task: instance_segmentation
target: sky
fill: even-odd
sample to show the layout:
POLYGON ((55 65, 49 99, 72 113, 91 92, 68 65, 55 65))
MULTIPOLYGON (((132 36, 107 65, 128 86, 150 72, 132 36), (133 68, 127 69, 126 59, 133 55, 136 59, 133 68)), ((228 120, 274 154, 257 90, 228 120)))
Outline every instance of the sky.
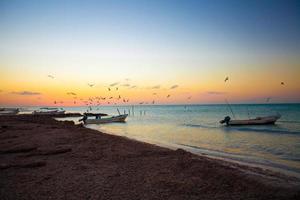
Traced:
POLYGON ((145 1, 141 0, 73 1, 60 0, 42 1, 27 1, 1 0, 0 5, 0 106, 37 106, 41 105, 74 106, 85 105, 90 97, 102 105, 151 103, 160 104, 191 104, 224 103, 225 98, 234 103, 266 103, 269 98, 268 103, 300 103, 300 1, 282 0, 239 1, 201 0, 196 1, 184 0, 157 0, 145 1), (224 81, 227 76, 229 81, 224 81))

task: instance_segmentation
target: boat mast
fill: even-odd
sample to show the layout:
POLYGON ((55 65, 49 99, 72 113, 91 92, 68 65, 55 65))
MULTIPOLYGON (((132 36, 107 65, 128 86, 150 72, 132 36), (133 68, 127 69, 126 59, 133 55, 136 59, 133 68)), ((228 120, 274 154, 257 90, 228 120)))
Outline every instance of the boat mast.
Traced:
POLYGON ((225 100, 231 112, 234 119, 235 119, 235 116, 231 107, 226 98, 225 100))

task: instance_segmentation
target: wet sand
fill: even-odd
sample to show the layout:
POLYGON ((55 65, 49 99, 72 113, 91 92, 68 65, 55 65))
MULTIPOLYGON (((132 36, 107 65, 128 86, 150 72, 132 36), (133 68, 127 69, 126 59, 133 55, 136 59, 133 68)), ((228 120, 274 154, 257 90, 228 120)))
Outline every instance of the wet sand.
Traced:
POLYGON ((300 184, 299 179, 262 169, 243 166, 192 154, 179 149, 175 151, 117 136, 110 135, 93 130, 87 129, 80 125, 76 125, 72 122, 65 122, 57 121, 48 116, 17 115, 19 116, 0 116, 0 199, 132 199, 250 199, 300 199, 300 184))

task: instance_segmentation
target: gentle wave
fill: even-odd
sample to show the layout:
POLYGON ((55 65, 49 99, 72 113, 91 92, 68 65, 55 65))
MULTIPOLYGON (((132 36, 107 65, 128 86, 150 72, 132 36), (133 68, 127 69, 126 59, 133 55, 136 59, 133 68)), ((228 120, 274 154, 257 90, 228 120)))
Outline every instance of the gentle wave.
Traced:
POLYGON ((189 127, 202 128, 211 128, 215 129, 216 128, 220 128, 216 126, 203 125, 201 124, 183 124, 181 125, 189 127))
POLYGON ((300 132, 298 131, 287 130, 279 129, 278 130, 274 129, 270 129, 264 128, 265 129, 259 128, 242 127, 225 127, 223 128, 232 130, 241 131, 245 131, 250 132, 248 131, 255 132, 261 132, 268 133, 285 134, 300 134, 300 132))
POLYGON ((244 127, 235 127, 217 126, 213 126, 201 124, 181 124, 184 126, 198 128, 215 129, 220 128, 225 130, 223 131, 237 131, 258 132, 271 133, 275 133, 280 134, 278 133, 285 134, 300 134, 300 132, 299 131, 295 131, 283 129, 274 129, 262 128, 244 127))

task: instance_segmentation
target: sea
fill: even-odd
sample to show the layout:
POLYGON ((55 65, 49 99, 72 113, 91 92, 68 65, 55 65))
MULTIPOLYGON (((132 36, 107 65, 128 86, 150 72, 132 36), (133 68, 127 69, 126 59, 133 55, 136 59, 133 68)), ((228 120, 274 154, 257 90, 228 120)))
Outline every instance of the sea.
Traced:
MULTIPOLYGON (((78 112, 82 113, 88 111, 106 113, 110 115, 117 115, 118 112, 130 114, 125 123, 116 123, 96 125, 84 125, 88 128, 114 135, 123 136, 128 138, 153 144, 173 149, 180 148, 193 153, 238 163, 282 172, 294 176, 300 177, 300 104, 233 104, 229 106, 225 105, 157 105, 113 106, 91 107, 91 111, 88 107, 63 107, 68 112, 78 112), (262 116, 274 115, 279 113, 282 116, 275 125, 242 126, 230 127, 225 126, 219 123, 225 116, 229 116, 233 119, 247 119, 262 116)), ((72 120, 77 124, 79 118, 73 117, 58 120, 72 120)), ((31 107, 26 110, 35 109, 31 107)))

